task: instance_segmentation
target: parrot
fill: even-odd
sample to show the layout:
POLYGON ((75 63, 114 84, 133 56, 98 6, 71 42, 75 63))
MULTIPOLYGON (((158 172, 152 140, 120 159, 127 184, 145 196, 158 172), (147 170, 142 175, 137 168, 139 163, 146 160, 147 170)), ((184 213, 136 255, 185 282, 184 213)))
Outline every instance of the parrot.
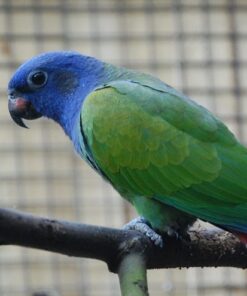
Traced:
POLYGON ((186 233, 191 225, 198 219, 205 221, 234 234, 243 242, 247 244, 247 150, 221 120, 205 108, 154 76, 111 64, 74 51, 54 51, 40 54, 23 63, 12 76, 8 85, 8 108, 13 121, 22 127, 27 127, 24 121, 45 117, 58 123, 70 139, 77 154, 118 191, 121 196, 134 206, 140 216, 127 224, 125 228, 139 230, 151 239, 155 245, 163 246, 162 233, 173 235, 186 233))

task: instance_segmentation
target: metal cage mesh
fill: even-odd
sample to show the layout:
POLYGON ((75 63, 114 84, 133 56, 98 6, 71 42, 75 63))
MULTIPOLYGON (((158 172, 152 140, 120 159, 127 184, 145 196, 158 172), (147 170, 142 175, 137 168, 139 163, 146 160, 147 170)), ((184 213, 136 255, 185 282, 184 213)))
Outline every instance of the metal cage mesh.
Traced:
MULTIPOLYGON (((52 217, 81 221, 88 223, 119 227, 131 218, 135 214, 109 185, 105 183, 82 161, 72 152, 72 146, 59 127, 46 119, 30 123, 31 130, 21 130, 12 123, 7 112, 6 87, 11 74, 18 65, 26 59, 41 52, 50 50, 73 49, 113 63, 152 73, 189 95, 201 104, 210 109, 226 122, 229 127, 246 143, 247 96, 247 4, 245 0, 120 0, 39 0, 0 0, 0 124, 0 185, 1 207, 11 207, 37 214, 52 217)), ((75 259, 42 251, 6 246, 1 248, 0 257, 0 296, 39 295, 75 296, 84 295, 120 295, 117 276, 109 273, 103 263, 86 259, 75 259)), ((187 270, 171 270, 149 271, 148 275, 151 295, 246 295, 246 271, 233 269, 191 269, 187 270)))

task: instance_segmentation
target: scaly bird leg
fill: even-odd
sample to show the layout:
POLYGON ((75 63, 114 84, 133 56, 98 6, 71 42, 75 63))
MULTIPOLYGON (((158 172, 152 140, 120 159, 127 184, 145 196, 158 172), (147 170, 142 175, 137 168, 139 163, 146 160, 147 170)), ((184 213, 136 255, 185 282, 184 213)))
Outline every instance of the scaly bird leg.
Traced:
POLYGON ((150 226, 150 225, 147 220, 143 217, 142 218, 141 216, 134 219, 128 223, 124 225, 123 229, 126 230, 134 230, 139 231, 151 239, 154 244, 162 248, 163 246, 163 240, 161 236, 162 235, 157 234, 150 226))

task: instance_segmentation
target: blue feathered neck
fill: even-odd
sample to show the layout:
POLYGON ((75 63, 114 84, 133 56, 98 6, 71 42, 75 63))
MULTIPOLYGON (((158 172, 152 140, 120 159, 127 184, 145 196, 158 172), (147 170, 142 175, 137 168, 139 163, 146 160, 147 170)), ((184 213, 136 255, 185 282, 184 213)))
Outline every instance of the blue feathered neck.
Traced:
POLYGON ((118 68, 91 57, 82 55, 76 52, 66 51, 59 51, 57 52, 48 52, 37 56, 24 63, 15 73, 9 83, 9 90, 14 91, 20 96, 29 101, 35 109, 45 117, 52 119, 59 123, 74 144, 78 152, 82 140, 80 136, 80 114, 84 99, 92 91, 99 86, 119 76, 123 72, 118 68), (37 71, 41 71, 46 72, 48 78, 46 84, 42 87, 33 89, 28 81, 29 75, 37 71))
POLYGON ((14 89, 23 97, 31 102, 34 108, 44 116, 54 120, 61 125, 65 132, 74 142, 76 127, 78 124, 81 107, 84 99, 101 82, 104 75, 104 63, 92 57, 82 55, 76 52, 68 51, 60 51, 58 52, 50 52, 42 54, 31 59, 25 63, 16 71, 9 84, 9 89, 14 89), (37 89, 31 89, 27 78, 30 73, 39 70, 45 71, 48 75, 48 81, 44 87, 37 89))

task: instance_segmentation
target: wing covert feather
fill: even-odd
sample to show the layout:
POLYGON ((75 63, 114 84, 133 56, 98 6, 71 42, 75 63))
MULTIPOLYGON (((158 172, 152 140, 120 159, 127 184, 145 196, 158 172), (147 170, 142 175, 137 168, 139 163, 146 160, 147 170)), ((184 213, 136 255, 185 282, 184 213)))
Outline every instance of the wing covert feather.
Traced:
MULTIPOLYGON (((118 191, 124 195, 129 196, 149 196, 167 204, 174 206, 186 212, 210 221, 214 223, 230 223, 231 219, 237 217, 240 205, 246 203, 247 185, 242 175, 247 175, 247 151, 235 138, 225 125, 221 122, 208 111, 185 97, 180 97, 170 92, 143 85, 139 82, 123 81, 117 81, 96 90, 86 98, 81 113, 84 131, 91 151, 97 163, 118 191)), ((243 221, 246 214, 246 205, 240 212, 239 220, 243 221)))

